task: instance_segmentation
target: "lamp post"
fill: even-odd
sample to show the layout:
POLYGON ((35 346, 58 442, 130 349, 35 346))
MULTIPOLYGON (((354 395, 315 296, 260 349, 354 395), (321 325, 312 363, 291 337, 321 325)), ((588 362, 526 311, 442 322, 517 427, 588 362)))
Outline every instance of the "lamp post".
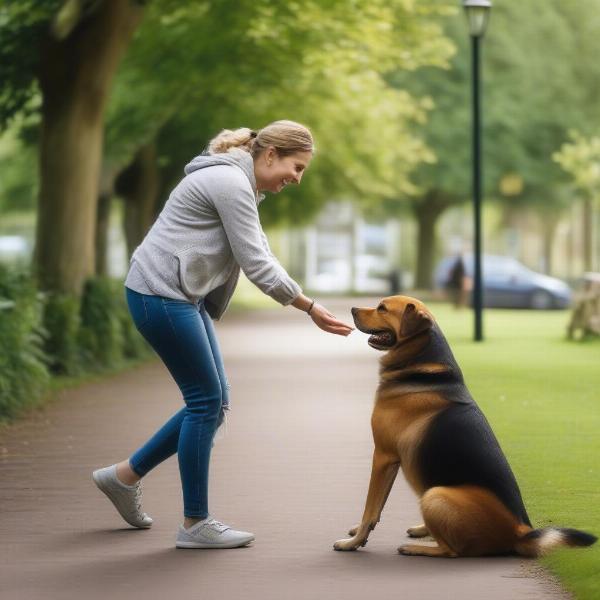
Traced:
POLYGON ((472 71, 472 99, 473 121, 472 134, 473 174, 474 226, 474 268, 473 301, 475 321, 474 326, 474 341, 483 341, 482 315, 483 309, 483 296, 481 250, 481 202, 482 188, 481 165, 481 113, 480 90, 480 41, 485 32, 492 4, 490 0, 463 0, 462 3, 466 13, 471 41, 472 71))

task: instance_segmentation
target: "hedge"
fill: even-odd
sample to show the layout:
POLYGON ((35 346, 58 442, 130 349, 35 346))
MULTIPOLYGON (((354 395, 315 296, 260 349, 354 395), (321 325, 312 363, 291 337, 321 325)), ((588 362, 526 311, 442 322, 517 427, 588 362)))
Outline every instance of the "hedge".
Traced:
POLYGON ((0 421, 13 418, 25 409, 39 404, 47 394, 53 379, 62 376, 78 376, 110 370, 151 355, 150 348, 136 329, 128 313, 122 281, 99 277, 87 280, 81 298, 69 294, 40 293, 31 274, 25 269, 0 265, 0 421))

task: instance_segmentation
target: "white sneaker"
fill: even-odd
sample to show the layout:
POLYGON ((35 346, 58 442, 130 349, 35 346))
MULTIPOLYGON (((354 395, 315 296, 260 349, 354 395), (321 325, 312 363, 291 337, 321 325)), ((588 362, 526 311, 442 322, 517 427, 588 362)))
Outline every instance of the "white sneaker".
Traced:
POLYGON ((125 521, 131 525, 138 528, 148 528, 153 524, 153 519, 141 510, 141 506, 142 490, 141 481, 133 485, 127 485, 121 482, 116 476, 116 464, 103 468, 99 469, 93 472, 92 476, 93 480, 99 489, 109 498, 125 521))
POLYGON ((208 549, 213 548, 217 549, 230 548, 245 546, 255 539, 254 534, 247 532, 234 530, 209 516, 208 518, 195 524, 191 527, 187 529, 182 526, 179 529, 176 540, 176 548, 204 548, 208 549))

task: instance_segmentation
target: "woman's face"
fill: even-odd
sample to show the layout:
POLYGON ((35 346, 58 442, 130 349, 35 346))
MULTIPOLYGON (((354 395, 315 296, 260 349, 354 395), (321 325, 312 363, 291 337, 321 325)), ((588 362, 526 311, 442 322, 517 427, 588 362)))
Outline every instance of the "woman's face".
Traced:
POLYGON ((287 185, 291 183, 299 184, 302 178, 304 172, 308 166, 312 158, 312 152, 308 151, 301 151, 281 158, 274 147, 269 147, 255 159, 254 168, 258 191, 268 191, 274 193, 278 193, 287 185))

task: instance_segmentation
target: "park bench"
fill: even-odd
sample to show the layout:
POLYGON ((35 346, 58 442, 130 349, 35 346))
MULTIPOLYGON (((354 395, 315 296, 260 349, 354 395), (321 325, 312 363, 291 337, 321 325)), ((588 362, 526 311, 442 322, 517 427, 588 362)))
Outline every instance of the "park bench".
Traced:
POLYGON ((584 274, 583 280, 584 284, 582 294, 576 299, 571 319, 568 328, 568 337, 571 339, 580 339, 591 336, 600 336, 600 273, 593 273, 589 272, 584 274))

